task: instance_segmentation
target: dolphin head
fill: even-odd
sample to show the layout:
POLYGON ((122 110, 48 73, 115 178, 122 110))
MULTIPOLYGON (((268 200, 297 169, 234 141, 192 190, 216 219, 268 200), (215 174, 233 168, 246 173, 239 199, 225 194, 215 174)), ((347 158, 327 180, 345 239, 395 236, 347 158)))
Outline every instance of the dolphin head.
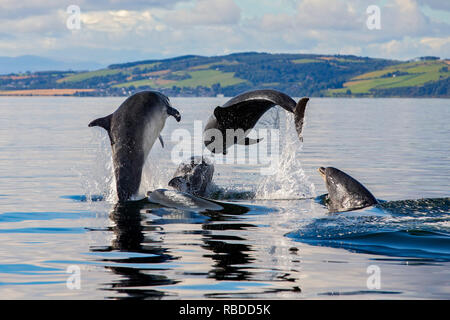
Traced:
POLYGON ((161 103, 162 101, 163 108, 167 117, 172 116, 176 119, 177 122, 180 122, 181 118, 181 116, 178 110, 172 107, 171 103, 168 97, 161 93, 157 92, 150 92, 159 96, 161 103))
POLYGON ((328 209, 332 212, 339 212, 359 209, 373 205, 377 203, 376 198, 359 182, 344 172, 333 167, 320 167, 318 170, 325 182, 328 192, 327 203, 328 209))
POLYGON ((317 169, 319 170, 318 171, 323 179, 324 179, 325 182, 326 180, 326 168, 322 167, 321 167, 317 169))
POLYGON ((158 122, 159 120, 165 122, 166 118, 172 115, 178 123, 181 119, 181 116, 178 110, 172 107, 170 100, 167 96, 159 92, 155 91, 142 91, 129 98, 134 98, 135 100, 140 101, 145 107, 143 111, 145 115, 155 118, 159 118, 158 122))
POLYGON ((168 184, 171 187, 179 191, 189 193, 191 192, 189 192, 191 188, 190 184, 185 176, 178 176, 171 179, 168 184))

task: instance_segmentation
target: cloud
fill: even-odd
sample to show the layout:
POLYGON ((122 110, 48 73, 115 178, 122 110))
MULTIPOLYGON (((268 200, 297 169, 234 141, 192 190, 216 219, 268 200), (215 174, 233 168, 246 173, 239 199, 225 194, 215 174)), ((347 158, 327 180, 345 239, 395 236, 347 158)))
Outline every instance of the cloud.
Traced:
POLYGON ((419 40, 410 37, 406 37, 399 40, 393 40, 378 44, 369 45, 368 52, 372 53, 372 56, 393 57, 403 57, 412 58, 421 56, 436 55, 442 58, 448 57, 448 53, 450 52, 450 37, 436 38, 423 38, 419 40))
POLYGON ((31 16, 38 16, 46 14, 50 12, 65 8, 69 5, 63 6, 64 1, 52 0, 44 0, 40 1, 30 0, 23 0, 19 1, 13 0, 2 0, 0 13, 0 17, 4 17, 10 19, 20 18, 21 19, 31 16))
MULTIPOLYGON (((291 49, 297 44, 299 51, 305 52, 330 54, 335 53, 346 54, 369 55, 378 57, 399 58, 411 58, 423 54, 431 54, 434 49, 435 55, 448 56, 449 51, 446 45, 430 47, 431 42, 421 41, 425 39, 441 39, 442 35, 450 34, 450 25, 430 20, 422 11, 419 3, 413 0, 396 0, 388 2, 383 6, 380 5, 381 21, 381 30, 369 30, 366 25, 368 1, 358 0, 344 1, 310 0, 299 1, 296 12, 292 14, 265 14, 259 19, 248 21, 252 28, 256 28, 263 31, 266 39, 271 36, 279 38, 278 43, 283 43, 283 47, 291 49)), ((266 40, 276 43, 276 39, 266 40)))
POLYGON ((157 22, 153 16, 151 10, 139 11, 120 10, 116 11, 101 11, 89 12, 81 14, 81 22, 83 25, 83 29, 87 29, 89 31, 95 31, 120 35, 132 33, 142 34, 156 30, 156 31, 160 31, 164 30, 165 26, 157 22))
MULTIPOLYGON (((286 14, 265 14, 260 18, 259 22, 259 26, 263 31, 268 32, 274 32, 278 33, 281 31, 286 31, 293 30, 294 24, 294 20, 292 15, 286 14)), ((253 24, 256 25, 258 24, 253 24)))
POLYGON ((437 51, 442 50, 445 46, 447 49, 447 53, 450 46, 450 37, 445 37, 441 38, 435 37, 425 37, 420 40, 420 43, 425 45, 429 47, 431 49, 435 51, 437 51))
POLYGON ((416 1, 412 0, 396 0, 382 8, 382 29, 390 35, 395 37, 416 36, 424 35, 429 31, 429 27, 431 23, 428 18, 424 15, 416 1))
MULTIPOLYGON (((3 55, 36 54, 53 57, 62 55, 76 59, 82 56, 105 63, 112 63, 144 59, 158 58, 189 54, 215 55, 241 51, 292 52, 332 54, 339 53, 403 59, 424 55, 450 56, 449 42, 450 24, 431 19, 423 0, 372 1, 379 4, 381 12, 381 30, 369 30, 366 25, 368 0, 278 0, 274 1, 238 0, 101 0, 97 1, 79 0, 49 0, 33 1, 1 0, 3 8, 0 12, 0 47, 3 55), (78 4, 81 10, 81 30, 70 30, 65 26, 68 15, 66 9, 69 4, 78 4)), ((440 1, 430 1, 428 4, 436 10, 446 10, 440 1)))
POLYGON ((94 1, 90 0, 19 0, 2 0, 1 6, 0 17, 13 18, 21 18, 38 15, 49 14, 55 11, 65 11, 68 6, 73 5, 79 6, 82 12, 90 11, 131 10, 162 8, 167 9, 173 8, 176 4, 184 0, 98 0, 94 1))
POLYGON ((424 5, 429 7, 433 9, 448 11, 450 11, 450 3, 449 1, 441 0, 418 0, 418 2, 420 5, 424 5))
POLYGON ((325 29, 332 28, 335 30, 348 30, 360 28, 364 19, 363 11, 357 9, 353 1, 337 0, 333 1, 323 0, 304 0, 298 3, 297 12, 295 18, 297 25, 308 28, 317 29, 325 29))
POLYGON ((185 8, 174 11, 167 15, 166 20, 168 23, 174 26, 187 26, 210 25, 227 25, 236 24, 240 21, 241 11, 240 7, 232 0, 198 0, 192 8, 185 8))
POLYGON ((44 36, 48 36, 50 34, 55 34, 62 31, 65 31, 65 22, 67 18, 67 14, 62 11, 54 11, 54 12, 38 15, 29 16, 12 19, 0 19, 0 32, 6 32, 11 33, 11 30, 13 30, 13 34, 17 36, 24 34, 32 34, 44 36))

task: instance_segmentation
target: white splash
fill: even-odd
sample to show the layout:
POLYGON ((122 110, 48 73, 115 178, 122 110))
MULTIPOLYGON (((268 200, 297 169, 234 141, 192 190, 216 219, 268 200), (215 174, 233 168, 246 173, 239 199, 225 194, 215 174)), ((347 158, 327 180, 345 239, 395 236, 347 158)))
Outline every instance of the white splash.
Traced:
POLYGON ((86 152, 92 153, 94 158, 91 166, 87 168, 87 171, 81 173, 82 177, 84 193, 89 201, 93 196, 102 195, 107 202, 114 203, 117 201, 117 197, 113 166, 109 137, 103 129, 101 130, 92 130, 93 133, 91 146, 92 145, 96 146, 91 150, 86 150, 86 152))
MULTIPOLYGON (((262 176, 261 180, 250 186, 244 183, 243 188, 230 183, 230 179, 226 179, 228 185, 219 187, 212 183, 208 192, 215 198, 238 199, 267 199, 274 200, 311 198, 315 196, 315 188, 306 175, 301 164, 301 157, 302 145, 295 130, 293 115, 278 108, 272 108, 260 120, 256 126, 260 127, 280 129, 280 152, 278 168, 274 175, 262 176)), ((92 166, 86 172, 82 173, 84 191, 88 199, 93 195, 102 195, 107 202, 113 203, 117 202, 116 186, 113 168, 109 138, 106 133, 100 130, 93 130, 93 150, 86 151, 95 153, 92 166)), ((149 155, 144 165, 139 194, 136 199, 144 198, 148 191, 168 188, 168 182, 177 168, 167 157, 166 146, 165 150, 152 150, 149 155)), ((221 172, 217 172, 215 180, 219 177, 221 172)), ((154 144, 153 149, 159 149, 154 144)), ((234 174, 232 169, 230 175, 234 174)))
POLYGON ((285 125, 280 127, 280 153, 278 169, 273 175, 269 175, 260 182, 257 188, 255 198, 258 199, 296 199, 309 198, 315 196, 315 189, 314 184, 310 182, 301 165, 301 152, 303 144, 298 137, 295 127, 293 114, 285 112, 284 121, 285 125))
POLYGON ((145 194, 149 191, 162 188, 168 188, 168 183, 172 177, 176 169, 168 157, 166 160, 161 159, 161 152, 154 152, 152 150, 144 165, 142 172, 142 176, 139 194, 145 194))

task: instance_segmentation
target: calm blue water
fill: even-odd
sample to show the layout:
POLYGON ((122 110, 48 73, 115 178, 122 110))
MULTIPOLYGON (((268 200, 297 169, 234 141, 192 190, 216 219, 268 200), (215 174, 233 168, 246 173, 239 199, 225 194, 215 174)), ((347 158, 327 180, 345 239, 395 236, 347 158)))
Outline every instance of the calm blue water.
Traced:
MULTIPOLYGON (((234 201, 220 215, 163 208, 148 204, 124 207, 115 207, 109 143, 102 129, 86 127, 90 121, 115 110, 124 98, 23 97, 19 98, 1 97, 0 103, 0 299, 124 299, 129 298, 174 299, 220 298, 323 299, 345 298, 356 299, 450 298, 450 166, 449 99, 311 99, 307 107, 303 146, 298 142, 283 111, 272 110, 264 118, 261 126, 270 127, 279 120, 281 131, 281 162, 274 176, 261 176, 259 164, 216 164, 214 182, 229 197, 246 192, 256 194, 254 199, 234 201), (360 180, 378 198, 386 201, 376 207, 332 215, 315 198, 327 191, 316 169, 320 166, 335 166, 360 180), (380 285, 379 289, 367 287, 370 265, 380 269, 380 285), (73 267, 79 271, 79 287, 70 286, 73 267)), ((163 131, 164 149, 156 142, 145 167, 142 192, 166 186, 177 166, 171 160, 171 152, 176 144, 171 138, 174 129, 183 128, 191 132, 193 141, 199 138, 194 129, 194 120, 206 120, 214 107, 225 102, 227 98, 172 98, 172 103, 182 114, 182 123, 169 118, 163 131)))

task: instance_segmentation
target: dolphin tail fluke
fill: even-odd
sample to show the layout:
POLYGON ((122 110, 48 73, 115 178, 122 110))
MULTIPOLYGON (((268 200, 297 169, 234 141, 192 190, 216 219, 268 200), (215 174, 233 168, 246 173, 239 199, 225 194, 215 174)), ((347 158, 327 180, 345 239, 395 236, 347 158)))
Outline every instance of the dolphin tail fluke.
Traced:
POLYGON ((303 127, 305 111, 307 102, 309 101, 309 98, 305 97, 299 100, 294 110, 294 117, 295 127, 299 137, 300 141, 303 141, 302 131, 303 127))
POLYGON ((100 118, 96 119, 89 123, 88 127, 98 126, 103 128, 107 131, 109 132, 110 130, 111 124, 112 114, 105 117, 100 118))

